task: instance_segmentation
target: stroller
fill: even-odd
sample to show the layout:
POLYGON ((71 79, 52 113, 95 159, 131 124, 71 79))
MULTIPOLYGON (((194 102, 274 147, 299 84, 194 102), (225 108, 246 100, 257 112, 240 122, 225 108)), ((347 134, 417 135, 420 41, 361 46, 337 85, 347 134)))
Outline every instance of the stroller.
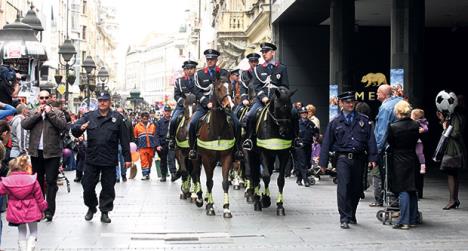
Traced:
MULTIPOLYGON (((395 220, 399 218, 400 214, 400 210, 399 208, 398 201, 395 200, 390 191, 389 180, 389 168, 390 164, 389 160, 390 156, 389 150, 388 146, 385 151, 384 158, 384 169, 385 173, 384 182, 384 188, 382 192, 383 194, 383 204, 385 208, 380 210, 376 213, 376 218, 384 225, 388 224, 393 226, 395 220)), ((421 224, 423 219, 422 213, 418 210, 418 224, 421 224)))
POLYGON ((59 170, 59 174, 57 178, 57 184, 58 186, 62 186, 64 183, 65 182, 67 188, 67 192, 70 193, 71 189, 70 187, 70 183, 64 172, 63 165, 60 165, 59 170))
POLYGON ((308 171, 308 176, 312 176, 315 178, 310 180, 315 183, 315 179, 319 180, 321 179, 321 175, 328 175, 331 177, 334 184, 337 184, 336 162, 336 160, 334 152, 330 152, 330 163, 325 173, 322 173, 317 161, 313 158, 312 157, 311 163, 312 161, 311 167, 308 171))

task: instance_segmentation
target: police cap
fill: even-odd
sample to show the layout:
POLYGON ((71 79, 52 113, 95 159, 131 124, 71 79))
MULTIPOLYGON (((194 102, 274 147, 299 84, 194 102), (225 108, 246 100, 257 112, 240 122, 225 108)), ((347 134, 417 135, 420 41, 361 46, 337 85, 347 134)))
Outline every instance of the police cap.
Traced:
POLYGON ((247 55, 246 58, 250 61, 258 61, 260 57, 261 56, 257 53, 251 53, 247 55))
POLYGON ((304 113, 308 113, 308 112, 306 108, 307 107, 301 107, 298 111, 299 114, 304 113))
POLYGON ((182 68, 186 69, 195 68, 197 68, 195 67, 199 64, 197 62, 190 60, 188 60, 184 62, 182 68))
POLYGON ((99 100, 110 100, 110 94, 106 91, 104 91, 100 93, 99 94, 97 98, 99 100))
POLYGON ((172 111, 172 109, 169 105, 165 105, 164 107, 164 111, 172 111))
POLYGON ((206 59, 216 59, 220 56, 220 52, 216 51, 218 50, 210 49, 208 49, 204 51, 204 56, 205 54, 206 59))
POLYGON ((239 75, 239 69, 235 69, 231 71, 230 74, 231 74, 239 75))
POLYGON ((338 99, 344 101, 355 101, 355 92, 353 91, 347 91, 345 92, 344 92, 339 95, 338 94, 338 99))
POLYGON ((264 42, 265 43, 261 43, 260 46, 261 50, 259 51, 263 52, 266 52, 271 50, 276 51, 277 47, 273 44, 272 43, 264 42))

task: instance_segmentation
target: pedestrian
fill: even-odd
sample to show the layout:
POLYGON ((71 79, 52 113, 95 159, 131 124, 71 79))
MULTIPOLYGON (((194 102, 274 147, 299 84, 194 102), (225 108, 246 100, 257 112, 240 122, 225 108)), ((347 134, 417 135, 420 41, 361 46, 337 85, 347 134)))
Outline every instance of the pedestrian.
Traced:
POLYGON ((21 125, 21 121, 29 115, 29 111, 28 107, 24 104, 19 104, 16 109, 16 114, 14 118, 10 122, 12 130, 11 137, 12 143, 12 147, 10 153, 10 157, 14 158, 20 155, 27 154, 28 143, 29 137, 29 131, 25 130, 21 125))
POLYGON ((42 218, 42 214, 48 207, 47 203, 42 195, 40 186, 35 175, 30 175, 27 171, 30 167, 28 156, 23 155, 9 161, 10 175, 7 177, 1 179, 0 186, 0 195, 8 195, 8 206, 6 218, 10 226, 18 227, 19 236, 18 239, 18 246, 19 250, 34 250, 37 242, 38 230, 38 223, 42 218), (26 236, 29 229, 29 237, 26 236))
POLYGON ((388 142, 390 149, 390 159, 392 164, 388 167, 390 175, 390 190, 394 193, 399 195, 400 214, 399 221, 392 227, 395 229, 401 229, 406 230, 417 224, 418 204, 416 185, 416 174, 419 170, 419 162, 415 151, 417 142, 419 138, 419 124, 410 118, 412 108, 408 102, 401 100, 395 105, 394 110, 397 120, 389 126, 388 135, 388 142))
POLYGON ((308 104, 306 107, 308 113, 308 117, 314 124, 319 130, 320 132, 320 121, 316 116, 316 107, 312 104, 308 104))
POLYGON ((13 99, 16 98, 20 90, 20 85, 21 75, 17 73, 15 69, 14 69, 10 66, 5 65, 1 65, 0 68, 0 102, 3 103, 10 105, 13 105, 13 99))
POLYGON ((444 152, 440 166, 440 170, 447 175, 448 179, 449 200, 447 205, 442 210, 449 210, 458 208, 460 206, 459 195, 459 182, 460 170, 466 168, 467 160, 467 152, 464 140, 464 133, 466 129, 466 119, 464 114, 460 113, 460 109, 455 108, 455 110, 449 117, 446 113, 437 112, 437 116, 444 130, 445 130, 451 125, 453 129, 449 137, 448 136, 447 146, 444 152))
MULTIPOLYGON (((170 106, 166 105, 163 109, 163 116, 158 120, 156 128, 156 150, 160 158, 161 182, 165 182, 168 173, 168 160, 169 148, 167 143, 166 138, 168 131, 169 124, 171 119, 171 112, 172 110, 170 106)), ((175 181, 176 175, 176 171, 174 167, 172 167, 172 170, 169 170, 171 173, 171 180, 175 181)))
POLYGON ((63 112, 51 106, 48 102, 50 97, 48 91, 43 90, 38 95, 39 105, 32 115, 22 120, 21 124, 23 128, 30 131, 28 152, 31 157, 31 160, 33 173, 37 173, 37 178, 48 204, 48 208, 45 212, 45 217, 47 221, 52 221, 56 208, 55 198, 58 189, 57 180, 59 172, 60 160, 62 156, 63 144, 62 135, 67 129, 67 124, 63 112))
POLYGON ((304 183, 304 187, 308 187, 312 184, 308 178, 307 172, 311 165, 312 142, 313 143, 315 138, 319 136, 318 128, 308 119, 308 113, 306 108, 302 107, 299 111, 300 118, 299 125, 299 135, 303 142, 304 146, 301 148, 294 149, 295 163, 296 170, 297 175, 297 179, 296 183, 300 186, 302 186, 302 180, 304 183))
POLYGON ((137 147, 140 157, 142 173, 142 180, 150 180, 150 173, 154 156, 154 153, 156 145, 156 133, 157 127, 154 123, 149 123, 149 112, 142 112, 140 115, 141 119, 139 123, 135 126, 134 131, 134 136, 137 140, 137 147))
POLYGON ((183 63, 183 68, 184 76, 177 79, 174 85, 174 100, 176 100, 177 104, 173 112, 169 127, 169 136, 168 145, 171 150, 175 149, 175 138, 176 130, 184 111, 184 102, 188 94, 194 94, 195 90, 194 74, 196 70, 197 62, 190 60, 188 60, 183 63))
POLYGON ((106 223, 112 223, 108 213, 113 210, 114 205, 115 193, 114 187, 116 182, 116 167, 118 163, 118 145, 121 145, 126 168, 130 167, 131 163, 128 129, 125 125, 123 120, 123 116, 117 112, 110 109, 111 105, 110 94, 107 92, 101 92, 98 97, 98 109, 87 113, 73 125, 72 132, 75 137, 80 137, 86 130, 88 142, 86 150, 86 156, 84 172, 82 180, 84 204, 89 208, 85 216, 85 221, 91 221, 97 210, 98 205, 101 212, 101 222, 106 223), (95 189, 100 176, 102 190, 99 197, 99 204, 97 199, 95 189))
POLYGON ((330 152, 334 152, 336 157, 337 181, 338 210, 340 215, 341 229, 348 229, 350 224, 357 224, 356 213, 357 208, 362 190, 361 171, 369 162, 372 167, 376 167, 377 153, 376 144, 371 125, 368 117, 355 111, 355 92, 348 91, 343 93, 338 96, 342 111, 329 123, 324 136, 322 144, 319 165, 324 174, 327 169, 330 152))
POLYGON ((423 198, 424 176, 426 172, 426 164, 424 152, 424 147, 422 139, 423 135, 428 132, 428 122, 424 115, 424 110, 420 109, 413 109, 411 113, 411 119, 419 123, 419 138, 416 147, 416 153, 418 157, 420 168, 419 172, 417 172, 416 177, 416 186, 418 194, 419 199, 423 198))
MULTIPOLYGON (((397 119, 393 111, 395 106, 399 101, 403 100, 403 98, 393 93, 391 85, 385 84, 380 86, 377 90, 377 100, 382 103, 379 109, 376 119, 374 131, 375 136, 379 155, 378 162, 379 173, 380 177, 374 177, 375 184, 380 184, 379 188, 375 186, 373 187, 378 189, 374 193, 377 197, 375 201, 369 204, 370 207, 379 207, 383 205, 383 194, 382 192, 384 183, 381 181, 385 179, 384 175, 385 173, 384 158, 385 152, 385 148, 387 144, 387 132, 389 125, 397 120, 397 119)), ((389 192, 390 203, 395 207, 395 203, 393 203, 396 199, 389 192)))
MULTIPOLYGON (((9 171, 8 166, 9 165, 5 164, 6 150, 5 146, 8 142, 10 139, 11 135, 11 131, 10 127, 6 121, 4 120, 0 120, 0 172, 0 176, 5 178, 9 171)), ((3 223, 1 219, 1 211, 3 203, 4 197, 3 195, 0 195, 0 245, 1 247, 1 243, 2 231, 3 223)))
MULTIPOLYGON (((116 182, 119 182, 121 177, 123 182, 127 182, 127 169, 125 166, 125 161, 122 154, 122 149, 120 145, 119 144, 118 151, 118 160, 119 164, 116 168, 116 182)), ((128 116, 126 111, 121 107, 120 107, 115 110, 119 113, 124 117, 124 123, 128 131, 129 138, 129 142, 135 142, 133 125, 132 124, 131 118, 128 116)), ((152 119, 149 123, 154 123, 152 119)))

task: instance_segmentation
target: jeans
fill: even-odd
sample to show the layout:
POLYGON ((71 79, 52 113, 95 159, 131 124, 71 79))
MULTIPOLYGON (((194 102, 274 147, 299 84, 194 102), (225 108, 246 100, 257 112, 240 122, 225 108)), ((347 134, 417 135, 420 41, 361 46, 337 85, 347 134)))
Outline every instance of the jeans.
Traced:
POLYGON ((410 224, 412 225, 417 223, 418 219, 418 201, 417 196, 415 191, 411 191, 413 192, 400 192, 399 194, 400 206, 400 218, 398 224, 404 224, 408 225, 410 224))

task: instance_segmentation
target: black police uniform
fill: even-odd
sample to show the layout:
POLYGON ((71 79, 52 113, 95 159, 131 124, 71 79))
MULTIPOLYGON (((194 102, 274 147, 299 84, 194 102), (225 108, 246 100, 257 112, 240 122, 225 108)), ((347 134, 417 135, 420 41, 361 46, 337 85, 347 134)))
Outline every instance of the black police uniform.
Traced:
POLYGON ((95 110, 87 113, 72 126, 72 134, 76 137, 82 136, 81 126, 87 122, 89 122, 87 129, 87 140, 86 157, 84 170, 84 174, 82 179, 84 204, 92 211, 95 211, 98 204, 95 189, 100 177, 102 189, 99 198, 99 208, 101 212, 106 213, 112 211, 115 194, 114 186, 116 182, 116 167, 118 164, 118 145, 120 144, 125 162, 131 162, 128 129, 124 123, 122 115, 115 111, 110 110, 106 116, 100 115, 99 111, 95 110))
MULTIPOLYGON (((168 130, 169 125, 171 118, 168 119, 163 116, 157 121, 156 126, 156 147, 161 146, 161 151, 157 151, 159 157, 161 162, 160 167, 162 176, 161 181, 165 181, 167 174, 168 170, 168 161, 169 149, 167 141, 166 142, 166 137, 168 130)), ((172 168, 172 170, 169 170, 174 177, 176 171, 174 166, 170 165, 169 168, 172 168)), ((167 110, 167 108, 164 109, 167 110)))
POLYGON ((180 115, 182 115, 184 111, 184 101, 187 95, 191 93, 195 94, 195 83, 193 77, 185 76, 177 79, 174 85, 174 98, 177 103, 176 107, 173 112, 172 115, 169 128, 170 128, 169 137, 171 140, 174 139, 177 127, 177 123, 180 115))
POLYGON ((313 122, 306 118, 305 119, 299 118, 299 136, 302 140, 304 146, 301 148, 294 149, 295 161, 298 176, 297 177, 297 182, 300 186, 301 179, 303 180, 306 186, 310 186, 310 182, 307 176, 307 172, 310 167, 311 154, 312 150, 312 145, 314 137, 318 137, 319 133, 318 129, 313 122))
MULTIPOLYGON (((322 167, 327 167, 329 158, 329 152, 335 152, 337 160, 337 165, 336 163, 338 184, 337 188, 338 206, 342 228, 348 228, 347 223, 356 223, 356 211, 362 190, 361 171, 366 170, 368 162, 375 162, 377 159, 377 147, 370 121, 366 115, 353 111, 349 118, 342 112, 329 123, 322 141, 319 165, 322 167)), ((345 96, 339 95, 344 98, 353 96, 345 96)))
POLYGON ((248 85, 243 81, 242 80, 242 74, 240 74, 239 73, 239 70, 235 70, 231 72, 231 74, 239 74, 239 76, 240 76, 240 81, 233 81, 231 82, 232 86, 232 97, 236 98, 236 94, 239 94, 240 96, 239 102, 238 102, 233 110, 235 115, 237 116, 240 109, 242 109, 244 106, 243 102, 244 100, 248 100, 248 85), (236 93, 238 88, 239 88, 239 93, 236 93))

